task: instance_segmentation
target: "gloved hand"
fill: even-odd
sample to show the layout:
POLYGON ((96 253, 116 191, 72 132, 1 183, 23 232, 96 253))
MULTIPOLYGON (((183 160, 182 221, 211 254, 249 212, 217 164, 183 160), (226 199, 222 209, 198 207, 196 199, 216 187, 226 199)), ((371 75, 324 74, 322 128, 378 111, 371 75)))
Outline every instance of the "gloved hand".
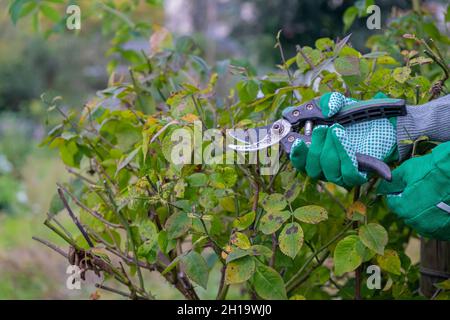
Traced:
POLYGON ((382 194, 387 194, 387 202, 390 209, 399 217, 420 234, 424 236, 440 240, 450 240, 450 142, 446 142, 441 144, 433 149, 432 153, 405 161, 403 164, 393 171, 393 179, 391 183, 383 181, 378 188, 378 192, 382 194))
MULTIPOLYGON (((367 180, 367 175, 359 171, 355 153, 360 153, 374 157, 380 160, 385 161, 395 153, 397 139, 395 125, 388 119, 379 119, 346 126, 335 124, 331 126, 318 126, 313 129, 311 143, 309 147, 301 140, 296 140, 291 148, 290 159, 293 165, 297 170, 302 171, 312 178, 325 180, 346 187, 364 184, 367 180)), ((337 92, 332 92, 321 96, 319 104, 324 116, 328 118, 339 112, 342 108, 358 101, 347 97, 337 92)), ((385 94, 379 93, 373 98, 386 98, 385 94)))

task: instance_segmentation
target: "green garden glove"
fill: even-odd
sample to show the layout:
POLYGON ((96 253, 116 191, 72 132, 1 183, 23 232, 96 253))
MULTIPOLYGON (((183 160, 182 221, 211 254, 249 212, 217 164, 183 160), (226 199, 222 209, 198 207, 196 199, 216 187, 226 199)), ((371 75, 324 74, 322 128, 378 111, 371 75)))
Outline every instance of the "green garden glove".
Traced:
MULTIPOLYGON (((335 124, 329 127, 324 125, 315 127, 312 133, 311 144, 309 148, 303 140, 296 140, 291 148, 290 159, 293 165, 297 170, 302 171, 312 178, 325 180, 347 188, 367 182, 367 175, 359 171, 355 154, 360 153, 385 161, 395 153, 397 139, 395 126, 389 119, 380 119, 349 125, 345 127, 335 124)), ((332 92, 321 96, 319 104, 324 116, 328 118, 333 116, 343 108, 358 101, 347 97, 337 92, 332 92)), ((384 94, 379 93, 373 98, 387 98, 384 94)))
POLYGON ((393 178, 392 182, 383 181, 378 188, 378 192, 382 194, 387 194, 387 202, 390 209, 400 218, 404 219, 405 223, 410 226, 423 236, 440 240, 450 240, 450 142, 446 142, 441 144, 433 149, 432 153, 405 161, 403 164, 393 171, 393 178))

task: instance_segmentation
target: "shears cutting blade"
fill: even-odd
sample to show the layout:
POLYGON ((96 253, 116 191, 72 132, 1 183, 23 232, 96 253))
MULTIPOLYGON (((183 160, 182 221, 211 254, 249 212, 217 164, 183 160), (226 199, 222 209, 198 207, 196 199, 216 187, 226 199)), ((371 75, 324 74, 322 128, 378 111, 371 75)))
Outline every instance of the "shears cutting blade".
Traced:
MULTIPOLYGON (((294 142, 299 139, 310 145, 312 138, 312 131, 315 125, 325 125, 329 126, 338 123, 344 126, 383 118, 387 119, 406 115, 406 110, 405 101, 401 99, 393 99, 386 98, 382 99, 374 99, 356 102, 347 107, 342 108, 339 113, 330 118, 325 117, 322 112, 317 98, 297 106, 292 106, 285 109, 282 114, 282 118, 278 120, 271 125, 247 130, 237 129, 227 131, 229 135, 243 144, 230 144, 228 147, 239 152, 250 152, 264 149, 279 143, 284 151, 289 155, 294 142)), ((389 165, 378 159, 364 154, 356 153, 359 171, 371 171, 375 172, 380 176, 389 181, 392 177, 389 165)))
POLYGON ((252 129, 242 130, 230 130, 228 133, 230 136, 243 144, 232 144, 228 145, 229 148, 240 152, 252 152, 267 148, 280 142, 290 132, 292 127, 290 123, 284 119, 280 119, 275 122, 271 125, 252 129))

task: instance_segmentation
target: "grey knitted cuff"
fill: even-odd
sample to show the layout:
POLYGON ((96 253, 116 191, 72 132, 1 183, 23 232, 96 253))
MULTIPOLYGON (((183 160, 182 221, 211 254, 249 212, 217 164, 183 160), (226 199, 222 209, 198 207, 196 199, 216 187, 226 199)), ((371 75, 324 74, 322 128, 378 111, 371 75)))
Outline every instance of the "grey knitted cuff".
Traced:
POLYGON ((439 141, 450 141, 450 94, 422 105, 412 106, 407 106, 407 116, 397 118, 397 142, 400 159, 402 161, 410 157, 412 150, 412 145, 401 144, 403 140, 415 140, 421 136, 428 136, 430 140, 439 141))

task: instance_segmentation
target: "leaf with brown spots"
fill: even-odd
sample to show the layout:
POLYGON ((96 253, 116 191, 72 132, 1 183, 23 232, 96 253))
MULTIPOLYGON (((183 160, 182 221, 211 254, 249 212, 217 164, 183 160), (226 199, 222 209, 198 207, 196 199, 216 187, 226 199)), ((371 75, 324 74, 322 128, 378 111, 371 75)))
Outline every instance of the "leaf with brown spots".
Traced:
POLYGON ((363 202, 357 201, 353 203, 352 203, 347 210, 346 215, 349 220, 355 220, 353 219, 359 220, 357 215, 367 216, 366 215, 366 211, 367 211, 366 207, 363 202))
POLYGON ((261 204, 266 211, 271 212, 277 212, 281 211, 286 207, 287 203, 286 199, 283 195, 278 193, 273 193, 275 194, 271 194, 264 198, 261 204))
POLYGON ((303 231, 301 227, 297 222, 286 224, 279 236, 279 247, 282 252, 288 256, 294 259, 303 245, 304 235, 303 231))
POLYGON ((313 224, 316 224, 327 219, 328 215, 327 210, 319 206, 313 205, 307 205, 309 206, 304 206, 296 209, 294 212, 294 217, 301 222, 313 224))
POLYGON ((288 211, 284 211, 280 212, 269 212, 261 218, 260 224, 259 228, 261 232, 267 235, 271 234, 277 231, 282 225, 291 215, 292 214, 288 211))
POLYGON ((244 234, 240 232, 236 232, 231 236, 230 240, 232 244, 242 249, 246 249, 250 248, 251 244, 247 236, 244 234))

